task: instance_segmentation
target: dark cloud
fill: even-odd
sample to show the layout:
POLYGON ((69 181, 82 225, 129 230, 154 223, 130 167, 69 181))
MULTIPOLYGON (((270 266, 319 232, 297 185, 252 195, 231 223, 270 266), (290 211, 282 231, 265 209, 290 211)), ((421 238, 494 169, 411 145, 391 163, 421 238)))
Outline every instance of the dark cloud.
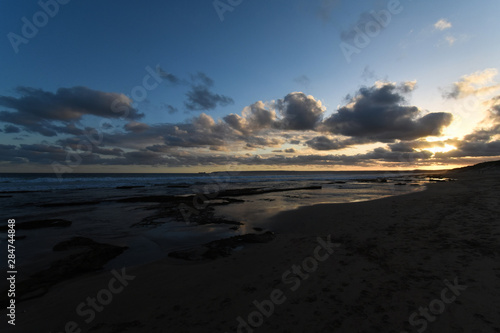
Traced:
POLYGON ((185 106, 188 110, 193 111, 213 110, 218 106, 226 106, 234 103, 233 99, 229 97, 211 92, 207 86, 200 85, 192 86, 191 90, 186 93, 187 99, 185 106))
POLYGON ((406 101, 404 95, 413 89, 415 83, 406 83, 398 86, 389 83, 368 88, 361 88, 346 106, 341 107, 338 111, 323 122, 324 128, 334 134, 367 139, 372 141, 389 142, 396 140, 413 140, 424 137, 441 135, 442 130, 452 122, 452 114, 443 112, 431 113, 421 117, 421 111, 418 107, 405 105, 406 101))
POLYGON ((163 106, 167 111, 169 114, 173 114, 178 112, 179 110, 173 106, 168 104, 164 104, 163 106))
POLYGON ((84 87, 64 88, 59 88, 55 94, 38 89, 23 87, 16 88, 19 97, 5 96, 0 96, 0 105, 13 110, 0 112, 0 121, 6 122, 17 125, 30 132, 36 132, 46 136, 54 136, 60 133, 64 133, 77 135, 82 131, 75 126, 75 122, 80 121, 84 115, 92 115, 100 117, 117 119, 123 117, 136 120, 144 116, 132 106, 132 100, 122 94, 101 92, 84 87), (56 125, 57 121, 63 125, 56 125))
POLYGON ((227 96, 214 93, 210 90, 214 85, 214 81, 204 73, 200 72, 191 76, 191 89, 186 93, 187 99, 184 104, 188 111, 203 111, 212 110, 218 106, 226 106, 234 103, 233 99, 227 96))
POLYGON ((105 122, 106 123, 102 123, 101 127, 104 129, 109 129, 113 128, 113 125, 109 123, 105 122))
POLYGON ((439 142, 417 141, 402 141, 397 143, 391 144, 388 145, 391 151, 394 152, 409 153, 418 151, 415 149, 421 149, 437 147, 445 147, 445 142, 439 142))
POLYGON ((493 98, 488 102, 491 106, 488 111, 488 116, 485 121, 489 122, 495 126, 496 125, 500 125, 500 95, 493 98))
POLYGON ((375 35, 379 33, 386 27, 389 22, 386 23, 386 19, 383 15, 381 16, 379 11, 362 12, 356 21, 348 29, 340 31, 340 38, 345 42, 349 43, 353 43, 356 37, 362 35, 375 35), (383 24, 379 23, 383 20, 383 24))
POLYGON ((367 64, 364 69, 362 74, 361 77, 364 81, 371 81, 373 82, 375 78, 376 80, 376 75, 374 70, 370 69, 370 68, 367 64))
POLYGON ((164 79, 169 83, 175 85, 181 83, 181 81, 178 77, 173 74, 169 73, 165 71, 159 66, 156 69, 157 72, 162 79, 164 79))
POLYGON ((359 158, 365 160, 375 160, 385 162, 394 162, 407 164, 412 164, 421 160, 427 160, 434 156, 432 152, 424 150, 419 152, 399 152, 390 150, 383 148, 377 148, 372 151, 365 154, 355 155, 359 158))
POLYGON ((49 164, 55 161, 65 161, 67 153, 63 148, 56 146, 41 144, 22 144, 19 146, 0 144, 0 160, 4 161, 8 161, 15 164, 33 163, 36 164, 49 164))
POLYGON ((257 102, 245 108, 242 113, 242 116, 235 114, 231 114, 224 117, 223 119, 229 126, 245 135, 258 131, 265 129, 268 129, 273 127, 276 121, 276 111, 267 109, 263 102, 257 102))
POLYGON ((92 150, 92 153, 99 154, 99 155, 118 156, 122 156, 124 152, 122 149, 116 148, 106 148, 96 147, 94 146, 92 150))
POLYGON ((457 150, 452 150, 448 152, 442 153, 436 153, 435 156, 437 158, 445 158, 449 160, 450 158, 473 157, 498 156, 500 155, 500 140, 486 142, 480 141, 476 142, 466 141, 458 142, 456 145, 457 150))
POLYGON ((246 147, 252 149, 262 148, 269 147, 274 147, 281 146, 284 142, 284 140, 278 138, 260 137, 256 136, 252 136, 252 137, 245 138, 246 143, 247 141, 246 147))
MULTIPOLYGON (((20 87, 16 89, 20 97, 0 96, 0 105, 16 110, 24 116, 38 117, 49 120, 66 121, 70 121, 81 120, 82 116, 87 115, 92 115, 105 118, 112 118, 117 119, 123 115, 118 112, 114 112, 112 107, 117 101, 128 104, 132 101, 122 94, 114 93, 108 93, 90 89, 85 87, 61 88, 55 93, 48 92, 38 89, 24 87, 20 87)), ((138 119, 144 116, 131 107, 128 114, 128 118, 133 119, 138 119)))
POLYGON ((500 134, 500 96, 497 96, 488 102, 491 106, 485 119, 480 123, 487 126, 477 128, 471 133, 467 135, 461 140, 454 140, 450 143, 458 149, 443 153, 436 153, 435 157, 442 159, 470 157, 495 156, 500 156, 500 142, 499 138, 500 134))
MULTIPOLYGON (((470 158, 500 155, 498 140, 500 125, 500 95, 490 101, 491 109, 487 121, 488 127, 478 129, 461 140, 454 139, 441 142, 428 142, 421 139, 431 135, 439 135, 444 127, 452 121, 449 113, 431 113, 423 115, 421 110, 415 106, 409 106, 406 97, 415 87, 414 81, 401 84, 379 83, 372 87, 362 88, 331 116, 323 120, 325 110, 320 101, 301 92, 294 92, 275 102, 266 103, 259 101, 247 107, 239 114, 230 114, 217 121, 203 113, 182 123, 146 124, 131 119, 126 125, 107 126, 104 122, 101 129, 115 129, 104 133, 98 143, 90 144, 88 136, 98 130, 90 128, 80 128, 79 120, 83 115, 96 113, 82 112, 75 116, 66 112, 50 114, 45 118, 47 111, 26 113, 39 116, 33 126, 50 134, 66 133, 73 136, 59 140, 55 144, 21 145, 17 146, 0 145, 0 160, 14 164, 27 163, 49 164, 53 162, 65 163, 69 153, 79 153, 82 165, 141 165, 178 167, 205 165, 223 165, 229 163, 245 165, 321 165, 326 166, 343 165, 375 166, 384 163, 397 166, 403 163, 425 164, 435 160, 445 163, 461 157, 470 158), (282 148, 282 144, 303 145, 319 151, 339 150, 352 146, 374 142, 389 143, 386 147, 355 155, 298 155, 297 147, 282 148), (447 153, 433 153, 425 149, 435 147, 444 147, 447 143, 458 148, 447 153), (266 149, 264 155, 256 155, 248 150, 266 149), (272 147, 274 155, 269 152, 268 147, 272 147)), ((198 74, 192 78, 194 83, 212 87, 213 81, 206 76, 198 74)), ((8 126, 17 127, 9 124, 4 127, 4 132, 8 132, 8 126)), ((50 109, 43 102, 42 110, 50 109)), ((11 115, 19 112, 17 108, 15 112, 5 111, 11 115)))
POLYGON ((101 146, 96 146, 95 144, 91 144, 86 137, 78 138, 80 137, 74 137, 70 138, 67 138, 56 141, 63 149, 70 148, 74 151, 80 152, 84 154, 93 154, 115 156, 121 156, 124 151, 119 148, 105 148, 101 146))
POLYGON ((151 146, 160 145, 165 145, 171 147, 182 147, 186 148, 207 147, 226 147, 230 142, 243 141, 243 138, 235 132, 232 128, 222 121, 216 121, 211 117, 205 114, 202 114, 184 123, 170 124, 141 125, 137 124, 129 126, 130 131, 126 132, 120 132, 104 135, 102 144, 106 146, 111 146, 132 149, 140 149, 151 146))
POLYGON ((294 81, 295 82, 307 88, 308 87, 310 83, 310 79, 306 75, 302 75, 300 76, 295 78, 294 81))
MULTIPOLYGON (((315 165, 332 166, 339 165, 379 165, 378 162, 399 163, 417 163, 423 161, 428 161, 432 154, 427 152, 406 154, 408 153, 396 153, 380 148, 365 154, 360 154, 351 156, 343 155, 297 155, 293 156, 281 154, 270 156, 265 156, 248 154, 235 156, 236 155, 217 155, 192 154, 186 153, 182 154, 178 154, 171 153, 165 156, 151 151, 141 151, 125 154, 120 158, 101 160, 107 164, 130 165, 161 165, 171 167, 179 167, 215 165, 224 165, 229 163, 233 164, 242 165, 291 166, 292 165, 300 166, 315 165)), ((293 154, 290 150, 288 154, 293 154)))
POLYGON ((272 106, 267 106, 261 101, 255 103, 244 109, 241 116, 236 114, 231 114, 223 118, 226 123, 234 129, 245 135, 266 129, 287 130, 295 130, 299 131, 314 130, 321 121, 325 110, 319 100, 317 100, 312 96, 308 96, 301 92, 294 92, 289 94, 282 99, 278 99, 272 106), (276 111, 273 108, 278 110, 279 118, 276 111))
POLYGON ((470 142, 487 142, 493 140, 498 135, 500 135, 500 96, 496 96, 487 102, 490 106, 488 113, 486 117, 481 123, 483 127, 479 127, 469 134, 464 137, 463 141, 470 142))
POLYGON ((9 134, 10 133, 19 133, 21 131, 18 127, 11 125, 5 125, 4 128, 4 132, 9 134))
POLYGON ((200 84, 207 87, 212 87, 214 84, 214 80, 209 77, 204 73, 203 72, 199 72, 195 74, 192 74, 191 77, 191 81, 196 84, 200 84))
POLYGON ((332 11, 336 8, 341 5, 341 0, 320 0, 320 6, 317 12, 318 17, 322 20, 328 23, 331 19, 332 13, 332 11))
POLYGON ((325 110, 320 101, 313 98, 313 96, 308 96, 301 92, 294 92, 289 94, 282 99, 277 100, 276 106, 282 117, 279 124, 279 128, 286 130, 314 130, 322 119, 325 110))
POLYGON ((131 122, 124 125, 124 129, 131 132, 138 133, 146 131, 150 126, 144 123, 136 122, 131 122))
POLYGON ((368 143, 370 141, 368 140, 354 138, 342 139, 333 139, 326 136, 319 136, 307 141, 306 140, 306 145, 316 150, 340 150, 352 146, 352 145, 368 143))

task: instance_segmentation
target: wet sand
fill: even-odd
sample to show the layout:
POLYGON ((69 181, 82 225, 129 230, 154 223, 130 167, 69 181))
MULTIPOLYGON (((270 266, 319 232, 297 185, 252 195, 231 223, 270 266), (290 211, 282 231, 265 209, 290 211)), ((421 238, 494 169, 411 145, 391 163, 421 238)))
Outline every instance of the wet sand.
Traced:
POLYGON ((17 304, 16 328, 7 327, 6 321, 0 323, 3 332, 109 332, 412 332, 422 331, 431 332, 500 332, 500 188, 500 177, 496 175, 462 176, 458 181, 432 184, 426 191, 359 203, 314 205, 280 213, 268 221, 277 238, 268 243, 247 244, 228 257, 194 262, 170 258, 132 267, 116 267, 115 272, 89 273, 54 286, 43 296, 17 304))

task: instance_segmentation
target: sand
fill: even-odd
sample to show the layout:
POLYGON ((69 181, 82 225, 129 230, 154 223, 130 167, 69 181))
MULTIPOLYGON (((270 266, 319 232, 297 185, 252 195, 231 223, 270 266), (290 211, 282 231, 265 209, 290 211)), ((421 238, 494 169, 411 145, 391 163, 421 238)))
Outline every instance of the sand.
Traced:
POLYGON ((229 257, 199 262, 189 262, 168 258, 148 264, 85 275, 57 284, 44 296, 17 304, 16 328, 6 324, 4 309, 1 332, 286 332, 500 332, 500 176, 483 175, 479 177, 462 176, 458 181, 432 184, 426 191, 360 203, 316 205, 279 213, 270 222, 277 237, 271 243, 247 245, 229 257), (95 311, 86 303, 97 296, 95 311))

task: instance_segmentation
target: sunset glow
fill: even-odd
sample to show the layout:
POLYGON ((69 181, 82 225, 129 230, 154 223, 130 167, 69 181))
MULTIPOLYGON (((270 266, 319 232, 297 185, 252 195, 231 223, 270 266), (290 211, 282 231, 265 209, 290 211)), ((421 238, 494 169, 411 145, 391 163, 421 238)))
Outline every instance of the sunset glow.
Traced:
POLYGON ((495 14, 500 9, 497 1, 487 0, 478 5, 470 2, 445 0, 435 3, 404 1, 375 2, 371 1, 348 2, 333 0, 274 2, 235 1, 229 6, 210 1, 164 2, 155 0, 142 7, 127 1, 115 8, 110 18, 108 4, 97 2, 73 2, 61 5, 56 14, 48 16, 37 2, 3 3, 0 7, 5 16, 0 27, 7 38, 0 52, 2 79, 0 85, 0 172, 201 172, 223 169, 228 163, 242 170, 360 170, 441 167, 470 164, 499 158, 500 104, 499 50, 500 26, 495 14), (38 27, 32 20, 46 15, 49 22, 38 27), (83 23, 75 17, 93 17, 83 23))

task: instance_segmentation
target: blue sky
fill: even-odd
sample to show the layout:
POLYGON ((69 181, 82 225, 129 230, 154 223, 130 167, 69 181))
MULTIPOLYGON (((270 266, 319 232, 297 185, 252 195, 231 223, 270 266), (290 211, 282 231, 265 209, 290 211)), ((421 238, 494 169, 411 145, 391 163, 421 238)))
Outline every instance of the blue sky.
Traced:
POLYGON ((51 171, 57 163, 78 172, 107 171, 183 171, 216 170, 229 163, 248 169, 307 169, 440 168, 498 158, 497 107, 498 83, 500 25, 496 17, 500 4, 492 0, 473 3, 466 1, 370 1, 316 0, 147 2, 122 1, 118 4, 96 1, 66 1, 43 1, 6 2, 0 3, 0 29, 4 37, 1 49, 0 111, 1 147, 7 153, 0 162, 0 171, 51 171), (123 119, 97 106, 122 95, 129 96, 128 107, 141 117, 123 119), (26 36, 26 21, 40 25, 35 36, 26 36), (385 27, 381 28, 373 13, 383 16, 394 9, 385 27), (103 138, 89 144, 85 134, 92 128, 103 138), (356 47, 357 52, 345 57, 341 45, 356 47), (368 109, 361 106, 373 106, 384 96, 381 106, 368 109), (140 91, 148 93, 144 100, 137 103, 140 91), (355 38, 362 38, 366 45, 356 45, 355 38), (150 71, 164 76, 155 81, 150 71), (156 87, 144 91, 144 82, 156 87), (62 125, 81 130, 60 130, 62 125), (487 138, 475 135, 489 130, 487 138), (271 117, 264 122, 256 116, 271 117))

